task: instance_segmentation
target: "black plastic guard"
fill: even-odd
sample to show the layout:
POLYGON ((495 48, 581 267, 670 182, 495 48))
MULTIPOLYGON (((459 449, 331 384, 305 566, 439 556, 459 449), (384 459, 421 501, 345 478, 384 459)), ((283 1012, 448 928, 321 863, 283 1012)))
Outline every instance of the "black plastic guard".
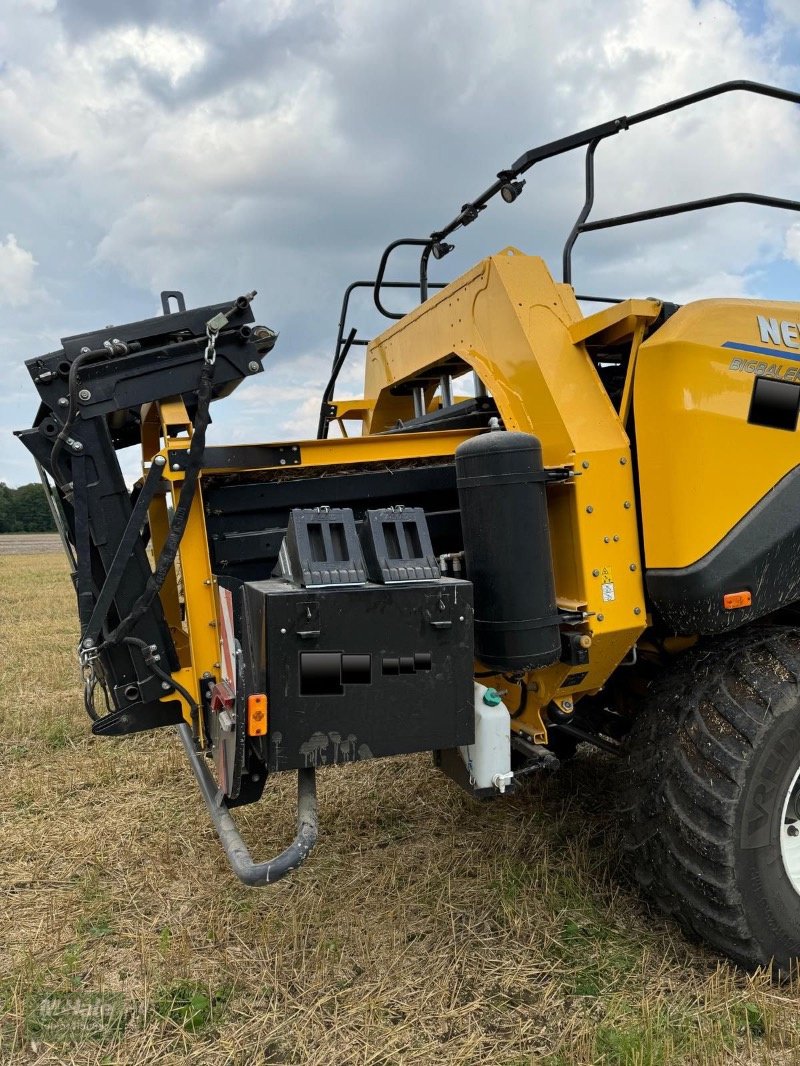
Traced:
POLYGON ((135 705, 131 707, 116 711, 102 717, 92 725, 92 733, 99 736, 121 736, 172 725, 177 725, 184 721, 179 701, 155 701, 135 705))
POLYGON ((667 625, 678 634, 715 634, 734 629, 800 600, 800 467, 795 467, 735 525, 719 544, 694 564, 684 568, 646 570, 646 585, 652 604, 667 625), (752 606, 730 610, 723 606, 724 594, 749 590, 752 596, 752 606))

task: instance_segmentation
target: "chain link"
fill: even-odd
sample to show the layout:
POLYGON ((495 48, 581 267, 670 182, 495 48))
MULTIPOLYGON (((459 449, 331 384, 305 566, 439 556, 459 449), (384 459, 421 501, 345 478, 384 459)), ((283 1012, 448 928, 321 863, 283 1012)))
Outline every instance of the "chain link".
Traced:
POLYGON ((216 341, 218 330, 213 328, 210 322, 206 326, 207 343, 204 354, 204 362, 209 366, 213 366, 216 359, 216 341))
POLYGON ((227 312, 220 311, 206 323, 206 333, 207 341, 204 356, 205 363, 210 366, 214 365, 216 358, 216 343, 219 332, 229 324, 230 317, 235 311, 240 311, 248 306, 256 295, 256 290, 253 291, 239 298, 227 312))
POLYGON ((94 687, 97 681, 95 662, 99 656, 99 650, 93 643, 87 646, 82 642, 78 646, 78 655, 80 666, 80 670, 84 686, 85 692, 94 687))

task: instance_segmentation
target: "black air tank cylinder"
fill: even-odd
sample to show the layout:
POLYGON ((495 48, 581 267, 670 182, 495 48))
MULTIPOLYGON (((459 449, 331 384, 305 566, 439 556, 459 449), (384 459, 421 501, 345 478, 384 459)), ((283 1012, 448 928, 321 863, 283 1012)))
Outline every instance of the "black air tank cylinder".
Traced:
POLYGON ((475 632, 475 654, 485 665, 504 671, 519 671, 541 667, 557 661, 561 653, 541 445, 535 436, 519 432, 493 431, 476 437, 460 445, 455 452, 456 471, 467 576, 474 586, 475 632))

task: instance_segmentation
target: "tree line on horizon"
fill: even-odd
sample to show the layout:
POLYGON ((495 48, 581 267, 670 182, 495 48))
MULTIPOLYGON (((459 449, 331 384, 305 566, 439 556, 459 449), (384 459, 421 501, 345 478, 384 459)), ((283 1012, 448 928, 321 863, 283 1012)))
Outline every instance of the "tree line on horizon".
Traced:
POLYGON ((0 481, 0 534, 9 533, 29 533, 52 532, 56 529, 43 487, 40 483, 32 483, 13 488, 0 481))

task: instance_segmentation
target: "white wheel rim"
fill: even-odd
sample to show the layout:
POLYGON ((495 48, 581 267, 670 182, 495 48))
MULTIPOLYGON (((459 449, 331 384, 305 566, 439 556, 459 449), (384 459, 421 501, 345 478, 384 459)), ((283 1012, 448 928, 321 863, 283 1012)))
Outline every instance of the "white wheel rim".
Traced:
POLYGON ((783 804, 780 829, 780 837, 781 855, 785 871, 794 890, 800 895, 800 819, 797 815, 798 804, 793 801, 795 794, 800 788, 800 768, 798 768, 789 787, 783 804), (790 802, 793 807, 789 812, 790 802))

